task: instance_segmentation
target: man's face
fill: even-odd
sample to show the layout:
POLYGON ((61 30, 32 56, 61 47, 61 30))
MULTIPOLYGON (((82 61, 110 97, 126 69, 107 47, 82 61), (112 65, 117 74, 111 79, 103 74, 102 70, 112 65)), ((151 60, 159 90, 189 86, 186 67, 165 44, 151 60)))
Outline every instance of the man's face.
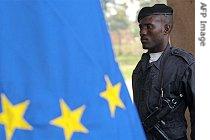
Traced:
POLYGON ((161 49, 163 43, 164 37, 164 28, 161 18, 162 20, 161 15, 150 15, 152 16, 148 16, 140 20, 139 26, 140 30, 141 44, 142 42, 143 48, 143 49, 147 49, 152 52, 156 52, 161 49))

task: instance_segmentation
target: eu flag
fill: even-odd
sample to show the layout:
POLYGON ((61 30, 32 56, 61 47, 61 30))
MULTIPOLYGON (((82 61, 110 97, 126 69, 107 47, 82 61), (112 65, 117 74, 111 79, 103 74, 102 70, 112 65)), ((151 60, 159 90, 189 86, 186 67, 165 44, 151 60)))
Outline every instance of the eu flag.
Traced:
POLYGON ((2 0, 0 3, 0 139, 11 140, 106 140, 137 140, 144 139, 144 134, 135 109, 132 103, 119 69, 114 57, 109 36, 101 8, 99 0, 2 0))

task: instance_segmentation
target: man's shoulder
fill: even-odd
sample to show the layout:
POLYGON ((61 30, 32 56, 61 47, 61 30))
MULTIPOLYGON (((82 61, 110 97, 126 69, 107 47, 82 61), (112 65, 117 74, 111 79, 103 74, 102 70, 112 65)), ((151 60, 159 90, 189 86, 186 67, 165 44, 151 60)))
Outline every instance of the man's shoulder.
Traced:
POLYGON ((149 54, 147 53, 143 53, 140 60, 139 61, 136 66, 134 70, 133 69, 133 73, 139 73, 143 66, 144 67, 148 61, 149 57, 149 54))
POLYGON ((194 57, 192 54, 183 49, 174 47, 171 47, 171 54, 177 57, 181 58, 189 65, 193 64, 195 62, 194 57))

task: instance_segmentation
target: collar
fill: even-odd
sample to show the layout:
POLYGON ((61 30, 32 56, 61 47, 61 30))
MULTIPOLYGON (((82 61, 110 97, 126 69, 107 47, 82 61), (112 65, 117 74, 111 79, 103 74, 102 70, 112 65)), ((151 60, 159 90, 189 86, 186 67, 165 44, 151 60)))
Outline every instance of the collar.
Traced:
POLYGON ((157 61, 160 57, 162 55, 163 51, 162 52, 152 53, 148 54, 150 55, 150 59, 149 62, 151 63, 157 61))
POLYGON ((168 56, 169 53, 170 55, 171 50, 171 46, 168 44, 160 57, 157 61, 153 62, 152 62, 155 66, 156 68, 160 70, 161 64, 161 60, 168 56))

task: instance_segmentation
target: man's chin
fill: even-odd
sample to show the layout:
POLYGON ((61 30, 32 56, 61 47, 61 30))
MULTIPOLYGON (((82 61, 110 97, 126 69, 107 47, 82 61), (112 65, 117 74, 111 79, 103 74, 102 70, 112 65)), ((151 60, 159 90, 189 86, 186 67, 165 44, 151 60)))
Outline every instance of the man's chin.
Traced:
POLYGON ((143 49, 148 49, 151 48, 147 45, 142 44, 143 49))

